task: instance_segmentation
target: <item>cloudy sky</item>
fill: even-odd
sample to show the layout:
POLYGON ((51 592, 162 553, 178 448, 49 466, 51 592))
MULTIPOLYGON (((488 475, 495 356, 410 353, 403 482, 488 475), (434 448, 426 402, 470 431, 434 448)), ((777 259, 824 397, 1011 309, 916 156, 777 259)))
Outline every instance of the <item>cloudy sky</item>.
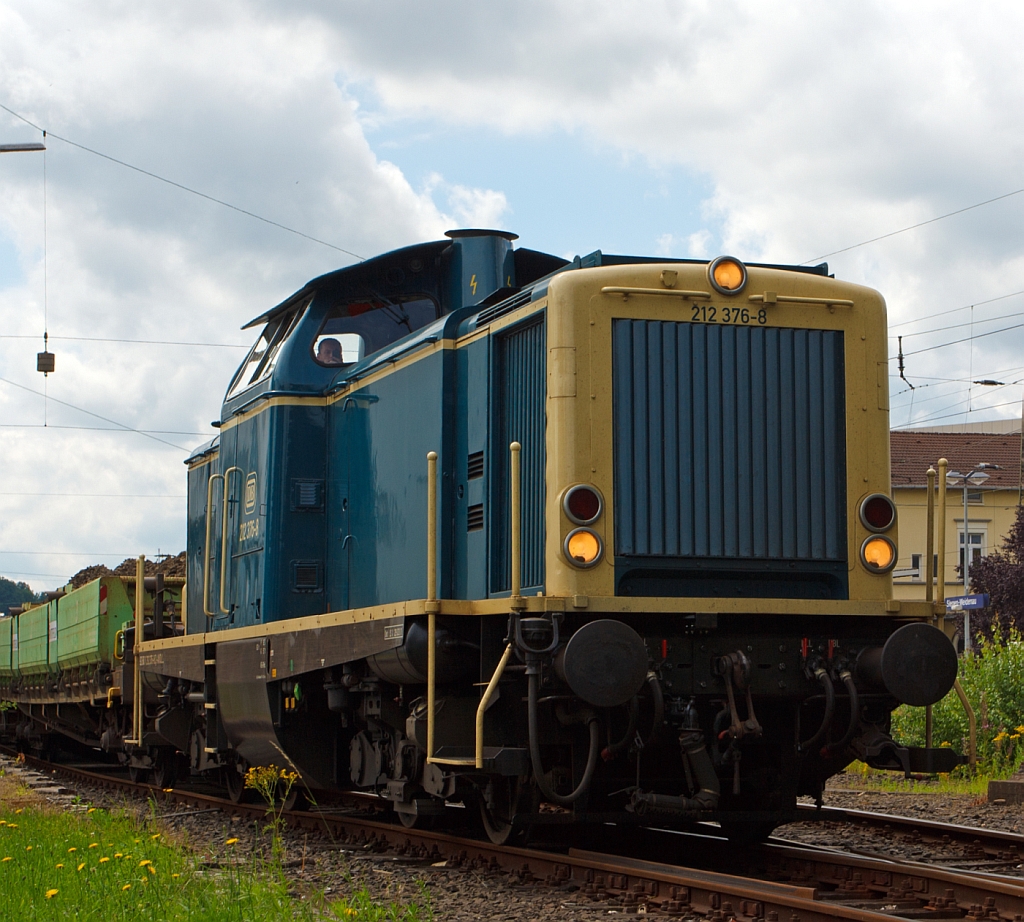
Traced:
MULTIPOLYGON (((941 424, 1019 416, 1024 368, 1024 194, 1006 195, 1024 187, 1024 78, 1017 63, 1024 7, 1008 2, 667 2, 285 2, 154 3, 0 0, 0 104, 49 132, 46 154, 0 154, 0 573, 40 588, 57 586, 83 565, 184 548, 184 466, 187 450, 210 437, 225 386, 250 339, 238 327, 321 272, 461 226, 500 226, 519 233, 523 245, 564 255, 594 251, 803 262, 826 256, 837 276, 880 288, 888 300, 893 335, 904 334, 907 374, 917 391, 893 380, 893 426, 941 424), (313 237, 315 242, 114 162, 119 160, 313 237), (45 322, 58 370, 46 380, 34 370, 45 322), (998 201, 863 246, 847 247, 1001 196, 998 201), (1002 387, 969 386, 983 377, 1007 383, 1002 387)), ((0 109, 0 143, 38 141, 39 130, 0 109)))

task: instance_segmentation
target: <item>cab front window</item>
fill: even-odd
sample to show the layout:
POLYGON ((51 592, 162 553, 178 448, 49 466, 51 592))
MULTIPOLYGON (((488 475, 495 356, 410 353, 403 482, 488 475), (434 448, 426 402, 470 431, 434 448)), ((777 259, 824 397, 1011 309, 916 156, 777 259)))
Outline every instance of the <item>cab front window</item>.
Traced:
POLYGON ((338 367, 355 363, 406 335, 424 327, 438 318, 437 304, 430 298, 420 297, 406 300, 395 301, 373 298, 350 299, 341 301, 330 308, 311 346, 313 357, 321 365, 338 367))
POLYGON ((250 387, 265 379, 273 369, 280 347, 287 338, 294 326, 297 319, 303 312, 305 305, 303 307, 273 319, 268 322, 233 379, 229 388, 226 399, 231 399, 250 387))

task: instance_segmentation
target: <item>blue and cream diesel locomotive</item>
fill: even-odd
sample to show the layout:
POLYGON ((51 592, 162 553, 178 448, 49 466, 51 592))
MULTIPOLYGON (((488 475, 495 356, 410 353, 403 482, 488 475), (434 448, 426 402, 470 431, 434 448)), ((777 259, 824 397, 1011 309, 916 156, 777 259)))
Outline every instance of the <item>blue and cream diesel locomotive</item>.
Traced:
POLYGON ((950 770, 958 758, 947 751, 907 749, 889 737, 889 714, 898 704, 929 705, 947 693, 956 675, 956 657, 929 604, 894 600, 897 513, 890 497, 885 306, 877 292, 830 278, 826 269, 591 254, 572 261, 518 247, 506 232, 463 230, 319 277, 253 321, 259 337, 228 387, 215 437, 188 459, 188 571, 181 622, 147 620, 137 645, 129 627, 115 711, 121 722, 104 740, 136 769, 214 774, 238 797, 247 765, 271 764, 297 769, 307 790, 357 789, 378 792, 407 824, 446 815, 446 801, 468 805, 495 842, 545 823, 719 821, 734 837, 762 836, 852 759, 898 770, 950 770))

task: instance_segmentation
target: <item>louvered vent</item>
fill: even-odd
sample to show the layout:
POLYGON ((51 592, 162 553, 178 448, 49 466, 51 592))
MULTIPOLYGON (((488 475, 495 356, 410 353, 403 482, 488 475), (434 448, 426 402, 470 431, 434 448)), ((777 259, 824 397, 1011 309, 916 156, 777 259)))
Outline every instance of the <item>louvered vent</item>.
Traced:
POLYGON ((467 532, 481 531, 484 526, 484 508, 483 504, 476 504, 468 507, 467 514, 467 532))
POLYGON ((323 481, 318 479, 294 479, 292 483, 292 508, 298 510, 311 510, 320 509, 323 504, 323 481))
POLYGON ((320 561, 293 561, 293 589, 300 592, 314 592, 320 590, 320 561))
POLYGON ((469 454, 468 459, 468 479, 477 479, 483 477, 484 473, 484 451, 479 451, 469 454))
POLYGON ((477 319, 477 326, 479 327, 509 313, 530 302, 533 295, 533 289, 528 289, 481 311, 477 319))

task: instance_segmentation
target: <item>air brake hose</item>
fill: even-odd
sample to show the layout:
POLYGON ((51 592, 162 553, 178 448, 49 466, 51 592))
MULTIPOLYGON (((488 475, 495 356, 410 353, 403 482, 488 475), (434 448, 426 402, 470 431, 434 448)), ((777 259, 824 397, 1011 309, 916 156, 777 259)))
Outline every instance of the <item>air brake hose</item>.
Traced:
POLYGON ((823 667, 819 666, 813 671, 823 688, 825 699, 825 713, 821 724, 816 733, 808 740, 798 744, 797 751, 803 753, 811 750, 818 745, 824 737, 830 727, 834 712, 835 704, 835 693, 831 679, 823 667))
POLYGON ((626 749, 633 741, 639 714, 639 703, 635 695, 628 703, 628 721, 626 730, 622 738, 604 748, 601 752, 601 759, 609 762, 626 749))
POLYGON ((543 771, 538 733, 538 689, 539 677, 536 673, 528 675, 528 731, 531 762, 538 787, 543 795, 550 801, 561 806, 570 806, 589 790, 596 767, 600 750, 600 730, 596 714, 591 714, 587 720, 589 727, 589 748, 587 764, 579 786, 569 795, 558 795, 548 783, 543 771))
POLYGON ((848 693, 851 713, 847 729, 843 737, 838 741, 823 747, 820 755, 824 758, 829 758, 842 753, 853 739, 859 724, 859 696, 851 674, 849 670, 843 669, 840 673, 840 677, 848 693))
POLYGON ((657 675, 653 672, 648 672, 646 682, 651 691, 654 707, 654 713, 652 727, 650 734, 643 742, 645 748, 653 743, 662 727, 664 716, 664 695, 657 675))

